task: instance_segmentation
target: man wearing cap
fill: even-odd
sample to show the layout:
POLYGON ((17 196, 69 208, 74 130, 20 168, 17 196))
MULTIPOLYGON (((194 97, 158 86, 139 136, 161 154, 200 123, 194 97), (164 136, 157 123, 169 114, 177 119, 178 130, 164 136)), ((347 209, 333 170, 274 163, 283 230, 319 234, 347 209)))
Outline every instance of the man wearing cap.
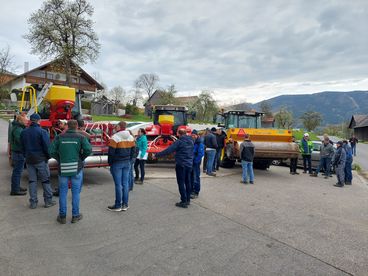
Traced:
POLYGON ((337 187, 343 187, 344 185, 345 180, 345 176, 344 172, 346 159, 346 152, 344 148, 343 147, 343 143, 342 141, 338 141, 336 145, 337 145, 337 149, 334 155, 333 160, 333 165, 335 168, 335 170, 338 182, 333 186, 337 187))
POLYGON ((77 120, 68 120, 68 130, 64 133, 57 136, 54 140, 50 148, 50 155, 58 161, 59 177, 59 214, 57 218, 57 221, 62 224, 66 224, 68 183, 71 182, 72 200, 72 224, 82 219, 82 215, 79 211, 80 194, 83 180, 83 173, 84 159, 91 154, 92 149, 86 137, 79 133, 77 129, 77 120))
POLYGON ((50 141, 49 136, 46 130, 42 129, 39 124, 41 118, 39 114, 35 113, 30 116, 31 124, 28 128, 24 129, 21 134, 21 138, 23 153, 25 156, 27 167, 29 182, 30 206, 31 210, 37 208, 38 201, 37 196, 37 182, 40 178, 43 187, 45 208, 51 207, 56 204, 52 199, 52 191, 49 178, 50 174, 48 164, 48 159, 50 159, 49 151, 50 141))
POLYGON ((221 127, 218 127, 216 130, 216 138, 217 144, 218 146, 216 150, 216 154, 214 164, 214 170, 219 170, 220 165, 221 161, 221 154, 223 149, 225 145, 225 140, 227 136, 226 134, 221 127))
POLYGON ((303 159, 303 166, 304 170, 303 173, 307 173, 307 164, 308 166, 308 170, 310 174, 312 174, 311 161, 311 155, 313 148, 313 144, 310 140, 309 142, 309 134, 307 133, 305 133, 303 138, 300 142, 299 146, 303 159))
POLYGON ((250 139, 249 134, 245 134, 244 139, 240 146, 240 154, 242 166, 242 178, 241 183, 248 184, 248 174, 249 176, 249 182, 250 184, 254 184, 254 179, 253 162, 255 151, 255 147, 253 143, 252 143, 250 139))
POLYGON ((216 176, 216 175, 213 171, 214 160, 215 158, 216 152, 217 146, 218 148, 216 137, 214 133, 216 132, 216 128, 213 127, 211 130, 206 129, 206 134, 204 137, 205 153, 207 157, 206 170, 207 175, 212 176, 216 176))
POLYGON ((316 177, 317 177, 319 172, 323 167, 325 170, 325 179, 329 178, 330 174, 330 170, 332 157, 334 154, 334 149, 327 135, 324 139, 320 148, 320 162, 314 174, 310 175, 316 177))
POLYGON ((202 139, 198 134, 198 130, 193 130, 191 134, 192 137, 194 142, 193 157, 193 165, 192 169, 191 178, 192 191, 191 198, 193 199, 198 197, 200 190, 200 167, 202 159, 204 155, 204 145, 202 139))

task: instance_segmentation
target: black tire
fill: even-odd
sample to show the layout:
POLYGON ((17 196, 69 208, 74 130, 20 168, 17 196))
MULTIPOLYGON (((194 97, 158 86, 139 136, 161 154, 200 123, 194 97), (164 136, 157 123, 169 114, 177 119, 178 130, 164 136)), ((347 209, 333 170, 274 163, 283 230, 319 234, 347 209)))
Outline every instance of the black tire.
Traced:
POLYGON ((235 166, 235 162, 237 161, 226 158, 228 157, 223 157, 225 158, 221 161, 221 165, 220 166, 224 168, 233 168, 235 166))

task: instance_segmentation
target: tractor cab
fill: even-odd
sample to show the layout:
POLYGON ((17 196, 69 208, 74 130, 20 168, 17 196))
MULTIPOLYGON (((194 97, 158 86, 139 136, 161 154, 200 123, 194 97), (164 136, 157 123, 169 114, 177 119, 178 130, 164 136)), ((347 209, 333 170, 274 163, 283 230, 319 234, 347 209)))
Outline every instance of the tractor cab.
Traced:
POLYGON ((167 105, 164 105, 160 106, 155 106, 154 111, 154 124, 159 126, 160 122, 160 118, 167 117, 167 118, 172 117, 174 126, 187 125, 187 113, 188 109, 186 107, 182 106, 167 105))
POLYGON ((261 123, 262 117, 264 113, 258 112, 235 111, 228 111, 223 113, 219 116, 223 118, 221 122, 226 129, 235 128, 250 128, 254 129, 261 128, 261 123))

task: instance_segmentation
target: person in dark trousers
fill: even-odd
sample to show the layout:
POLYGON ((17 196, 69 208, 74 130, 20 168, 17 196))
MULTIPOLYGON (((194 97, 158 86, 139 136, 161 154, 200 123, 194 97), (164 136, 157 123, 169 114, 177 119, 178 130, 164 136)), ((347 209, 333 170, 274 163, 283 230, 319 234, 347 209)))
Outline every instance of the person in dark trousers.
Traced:
MULTIPOLYGON (((136 159, 136 158, 138 154, 138 148, 139 147, 135 146, 135 149, 132 160, 131 159, 129 174, 129 191, 132 191, 134 186, 134 166, 136 159)), ((134 137, 134 135, 131 130, 128 130, 131 136, 134 137)), ((135 141, 136 143, 136 140, 135 141)))
POLYGON ((325 179, 329 178, 330 174, 331 165, 331 161, 334 154, 334 150, 333 146, 330 142, 329 138, 328 137, 324 137, 324 139, 321 145, 320 150, 320 161, 318 166, 314 174, 310 176, 317 177, 321 169, 325 169, 325 179))
POLYGON ((129 174, 131 162, 133 158, 136 151, 136 146, 134 138, 126 129, 126 122, 122 121, 115 127, 117 132, 113 135, 109 141, 108 146, 109 146, 108 153, 108 162, 110 166, 110 171, 113 177, 115 185, 115 204, 114 204, 106 208, 110 211, 118 212, 123 211, 127 211, 129 207, 128 203, 129 197, 129 174))
POLYGON ((338 182, 333 186, 338 187, 342 187, 344 186, 345 178, 344 169, 345 171, 346 156, 346 152, 344 148, 343 147, 343 143, 342 141, 338 141, 337 144, 337 149, 334 155, 333 160, 333 165, 335 168, 335 170, 338 182))
POLYGON ((22 150, 21 136, 21 132, 23 131, 26 126, 27 122, 27 118, 22 115, 17 115, 16 119, 12 123, 11 132, 9 135, 9 140, 11 151, 11 158, 13 169, 11 179, 11 189, 10 196, 22 196, 26 195, 27 189, 20 187, 21 176, 24 168, 25 160, 22 150))
POLYGON ((37 194, 37 184, 38 178, 41 182, 43 187, 44 203, 44 207, 47 208, 55 205, 57 203, 52 200, 52 189, 50 183, 50 174, 48 165, 48 161, 50 158, 49 152, 50 140, 47 131, 41 128, 39 124, 41 118, 39 114, 35 113, 30 116, 31 124, 28 128, 24 129, 21 134, 22 149, 25 156, 28 174, 29 182, 30 206, 31 210, 37 208, 38 201, 37 194))
POLYGON ((250 184, 254 184, 254 179, 253 162, 255 151, 255 147, 253 143, 252 143, 248 134, 245 134, 244 139, 240 146, 240 153, 242 168, 242 178, 241 183, 246 184, 248 184, 248 175, 249 177, 249 182, 250 184))
POLYGON ((92 148, 86 137, 77 130, 78 124, 76 120, 68 120, 68 129, 66 132, 56 136, 49 150, 50 156, 56 159, 58 163, 59 197, 59 214, 57 217, 57 221, 61 224, 66 224, 67 206, 68 183, 71 182, 72 202, 72 218, 71 222, 74 223, 82 219, 83 217, 79 210, 80 202, 80 196, 83 180, 83 173, 84 161, 92 152, 92 148))
POLYGON ((143 184, 145 175, 145 165, 147 158, 147 153, 148 143, 145 129, 141 128, 140 128, 138 132, 138 136, 136 142, 136 143, 138 150, 138 154, 136 158, 134 166, 135 174, 135 180, 136 184, 143 184))
POLYGON ((199 194, 200 190, 200 174, 201 170, 200 167, 202 159, 204 155, 204 146, 202 138, 199 136, 197 130, 193 130, 191 134, 192 137, 194 142, 193 155, 194 155, 193 159, 193 163, 191 177, 192 190, 191 199, 197 198, 199 194))
POLYGON ((303 166, 304 170, 303 173, 307 173, 307 168, 309 172, 309 174, 312 174, 311 161, 311 155, 313 148, 313 144, 310 140, 309 142, 309 134, 307 133, 305 133, 302 140, 300 142, 299 146, 303 159, 303 166))
POLYGON ((206 133, 204 137, 205 153, 207 157, 206 170, 206 174, 210 176, 216 176, 216 175, 213 171, 213 166, 215 158, 217 147, 218 147, 216 137, 214 133, 215 131, 216 133, 216 128, 212 128, 210 132, 207 128, 206 133))
POLYGON ((356 145, 357 147, 358 140, 355 136, 354 134, 349 140, 352 151, 354 156, 356 156, 356 145))
POLYGON ((187 135, 186 130, 180 129, 178 132, 179 139, 178 139, 170 146, 167 149, 156 154, 158 158, 169 154, 175 152, 176 172, 176 177, 181 201, 175 204, 177 207, 186 208, 190 205, 191 185, 191 174, 193 162, 193 157, 194 145, 192 137, 187 135))
POLYGON ((353 156, 351 147, 349 145, 347 140, 344 140, 343 143, 343 148, 345 149, 346 155, 346 159, 344 172, 345 176, 345 185, 352 185, 352 178, 353 180, 352 172, 352 168, 353 156))
POLYGON ((223 149, 225 145, 225 140, 227 136, 225 132, 224 132, 222 128, 217 128, 216 133, 216 138, 217 144, 218 146, 216 150, 216 154, 214 164, 214 171, 220 170, 219 169, 221 162, 221 154, 223 149))
MULTIPOLYGON (((298 156, 297 156, 293 158, 290 158, 290 174, 295 175, 299 175, 298 171, 297 173, 297 168, 298 156)), ((292 142, 295 143, 295 138, 294 135, 292 138, 292 142)))

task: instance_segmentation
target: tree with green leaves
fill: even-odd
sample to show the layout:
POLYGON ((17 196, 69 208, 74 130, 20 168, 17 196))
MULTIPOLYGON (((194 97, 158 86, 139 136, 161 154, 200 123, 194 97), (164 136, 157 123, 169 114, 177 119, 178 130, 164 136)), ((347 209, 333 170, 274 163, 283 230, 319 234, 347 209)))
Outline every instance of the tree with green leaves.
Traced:
POLYGON ((265 101, 262 101, 259 105, 261 112, 263 112, 264 113, 266 117, 272 117, 273 115, 272 111, 272 107, 270 103, 269 102, 264 100, 265 101))
POLYGON ((159 98, 158 104, 162 105, 173 104, 177 104, 176 97, 175 98, 177 91, 174 84, 173 84, 169 86, 168 87, 166 90, 159 91, 160 95, 160 100, 159 98))
POLYGON ((279 128, 286 129, 290 129, 293 123, 293 116, 291 112, 285 107, 281 107, 279 111, 275 114, 275 122, 277 127, 279 128))
POLYGON ((304 126, 307 131, 312 131, 321 124, 322 120, 322 116, 321 113, 313 111, 308 111, 303 114, 302 115, 300 118, 304 126))
POLYGON ((91 18, 94 11, 93 7, 85 0, 45 0, 41 8, 31 14, 28 20, 29 32, 24 36, 31 46, 31 53, 40 55, 41 59, 46 59, 50 58, 57 59, 58 66, 63 69, 66 75, 66 84, 71 86, 72 82, 71 79, 72 71, 77 69, 73 67, 73 62, 80 65, 84 64, 88 61, 94 62, 97 58, 99 54, 100 46, 97 35, 93 29, 93 22, 91 18))
POLYGON ((191 107, 191 110, 195 111, 197 119, 203 121, 211 122, 213 119, 214 115, 218 112, 219 108, 215 100, 213 99, 211 91, 204 90, 201 93, 191 107))

